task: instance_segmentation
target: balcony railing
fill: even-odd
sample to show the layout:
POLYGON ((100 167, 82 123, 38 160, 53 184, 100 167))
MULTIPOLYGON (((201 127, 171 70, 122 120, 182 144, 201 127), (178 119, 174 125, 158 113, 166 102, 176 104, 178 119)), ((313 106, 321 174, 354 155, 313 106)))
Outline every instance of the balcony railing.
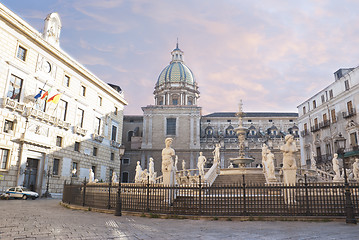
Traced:
POLYGON ((342 112, 343 118, 348 118, 356 115, 356 109, 354 108, 349 109, 348 111, 344 112, 342 112))
POLYGON ((88 131, 84 129, 79 126, 74 126, 74 133, 85 136, 87 132, 88 131))
POLYGON ((324 120, 326 121, 321 121, 323 122, 319 123, 319 128, 326 128, 330 126, 330 121, 328 120, 324 120))
POLYGON ((25 109, 25 104, 19 102, 11 99, 9 98, 5 98, 4 101, 4 107, 12 109, 19 112, 23 113, 25 109))
POLYGON ((304 130, 300 132, 301 137, 304 137, 309 135, 309 131, 308 130, 304 130))
POLYGON ((315 125, 311 127, 311 132, 315 132, 320 130, 320 129, 319 125, 315 125))
POLYGON ((93 132, 92 137, 93 140, 101 143, 103 141, 104 137, 99 135, 95 133, 94 134, 93 132))

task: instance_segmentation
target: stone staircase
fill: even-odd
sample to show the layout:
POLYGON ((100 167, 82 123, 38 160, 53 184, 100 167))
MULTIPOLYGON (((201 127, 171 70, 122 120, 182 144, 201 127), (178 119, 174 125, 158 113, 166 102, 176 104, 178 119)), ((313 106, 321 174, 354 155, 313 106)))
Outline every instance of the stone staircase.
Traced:
POLYGON ((265 184, 266 182, 265 177, 262 171, 262 169, 254 169, 242 171, 233 171, 225 169, 221 170, 221 174, 217 176, 217 177, 212 186, 230 185, 233 184, 242 184, 243 182, 243 174, 245 177, 245 183, 248 184, 265 184))

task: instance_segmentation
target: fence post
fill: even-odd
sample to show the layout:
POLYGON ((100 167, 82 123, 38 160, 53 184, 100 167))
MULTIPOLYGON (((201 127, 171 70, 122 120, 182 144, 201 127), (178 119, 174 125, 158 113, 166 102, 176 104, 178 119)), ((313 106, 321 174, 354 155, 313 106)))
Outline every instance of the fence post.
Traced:
POLYGON ((305 180, 304 184, 305 188, 306 204, 306 215, 308 216, 310 212, 309 209, 309 200, 308 189, 307 176, 308 175, 304 174, 304 180, 305 180))
POLYGON ((83 185, 84 185, 83 190, 83 204, 81 205, 85 206, 86 192, 86 177, 85 177, 83 185))
POLYGON ((122 206, 121 191, 121 174, 119 178, 119 183, 117 195, 117 202, 116 207, 115 216, 122 216, 122 206))
POLYGON ((202 207, 201 204, 202 206, 201 202, 201 198, 202 188, 201 179, 201 175, 199 175, 199 186, 198 184, 199 190, 199 215, 201 215, 202 211, 201 212, 202 207))
POLYGON ((109 186, 108 191, 108 209, 112 208, 111 207, 111 192, 112 178, 110 178, 109 186))
POLYGON ((243 214, 246 215, 247 215, 246 208, 246 187, 245 180, 245 176, 243 173, 242 177, 243 181, 242 186, 243 184, 243 214))
POLYGON ((149 204, 149 196, 150 198, 149 191, 149 185, 150 187, 149 180, 149 176, 147 176, 147 197, 146 202, 147 200, 146 204, 147 203, 146 207, 146 211, 149 212, 150 211, 149 204))

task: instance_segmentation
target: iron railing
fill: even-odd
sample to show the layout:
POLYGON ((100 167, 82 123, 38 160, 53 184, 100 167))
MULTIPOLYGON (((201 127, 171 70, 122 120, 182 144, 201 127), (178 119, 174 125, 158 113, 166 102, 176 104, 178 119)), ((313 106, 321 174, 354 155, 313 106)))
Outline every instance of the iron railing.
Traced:
MULTIPOLYGON (((173 214, 182 215, 227 216, 345 216, 345 194, 344 183, 309 183, 305 182, 290 186, 280 184, 274 185, 246 184, 245 182, 236 184, 217 186, 208 186, 202 183, 185 186, 165 186, 161 184, 121 184, 120 192, 121 200, 121 210, 125 211, 173 214)), ((116 209, 118 184, 113 185, 107 184, 85 184, 77 185, 65 183, 62 202, 71 204, 104 209, 116 209)), ((349 184, 355 213, 358 217, 359 211, 359 184, 349 184)))

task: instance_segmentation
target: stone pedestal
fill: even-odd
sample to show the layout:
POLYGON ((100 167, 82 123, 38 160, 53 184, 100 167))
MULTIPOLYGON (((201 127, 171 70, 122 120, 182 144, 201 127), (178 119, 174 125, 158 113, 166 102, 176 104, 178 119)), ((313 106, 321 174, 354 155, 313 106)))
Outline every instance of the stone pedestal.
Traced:
POLYGON ((282 168, 283 174, 283 180, 284 184, 289 188, 284 190, 284 196, 286 204, 294 204, 295 202, 295 198, 296 192, 294 188, 290 188, 290 186, 295 186, 296 182, 296 168, 282 168))
POLYGON ((175 172, 173 171, 168 171, 163 173, 163 184, 166 186, 171 186, 175 185, 175 172))

